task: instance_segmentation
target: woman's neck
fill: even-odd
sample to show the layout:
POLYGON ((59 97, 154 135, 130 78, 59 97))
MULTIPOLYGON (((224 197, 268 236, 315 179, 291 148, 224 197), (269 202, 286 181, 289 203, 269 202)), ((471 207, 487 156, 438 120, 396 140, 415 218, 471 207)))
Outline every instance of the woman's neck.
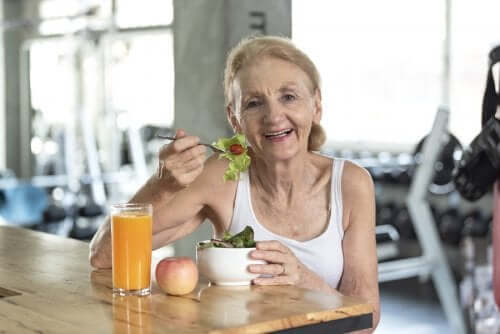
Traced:
POLYGON ((312 162, 311 153, 307 152, 305 154, 286 161, 274 162, 270 163, 262 159, 256 159, 252 157, 253 160, 250 168, 251 182, 260 192, 260 190, 276 199, 285 200, 290 203, 297 194, 297 189, 310 189, 306 185, 312 186, 316 169, 312 162))

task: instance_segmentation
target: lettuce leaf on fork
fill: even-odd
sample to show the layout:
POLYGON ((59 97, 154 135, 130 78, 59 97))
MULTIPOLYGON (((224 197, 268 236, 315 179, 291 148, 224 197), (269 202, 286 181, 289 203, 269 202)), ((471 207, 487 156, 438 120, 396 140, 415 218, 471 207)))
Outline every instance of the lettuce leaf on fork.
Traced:
POLYGON ((248 145, 246 139, 244 135, 239 133, 234 136, 229 138, 221 138, 212 144, 225 152, 219 154, 219 159, 224 158, 229 159, 229 165, 224 175, 224 181, 233 180, 238 180, 240 172, 248 170, 251 160, 247 153, 248 151, 248 145), (234 154, 230 152, 230 146, 235 144, 239 144, 244 148, 244 152, 240 154, 234 154))

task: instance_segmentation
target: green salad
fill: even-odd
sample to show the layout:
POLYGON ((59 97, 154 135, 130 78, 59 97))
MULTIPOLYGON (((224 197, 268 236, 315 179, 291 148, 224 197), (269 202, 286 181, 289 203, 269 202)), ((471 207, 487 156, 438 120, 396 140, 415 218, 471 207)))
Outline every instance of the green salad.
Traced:
POLYGON ((213 247, 222 248, 252 248, 256 246, 254 239, 254 231, 250 226, 246 226, 244 230, 233 236, 229 233, 225 232, 222 240, 220 239, 212 239, 207 242, 200 242, 198 247, 201 249, 213 247))
POLYGON ((220 149, 225 152, 219 154, 219 158, 225 158, 229 160, 229 165, 223 176, 224 181, 231 180, 238 180, 240 172, 248 170, 250 163, 251 159, 248 154, 248 147, 245 136, 239 133, 234 136, 229 138, 220 138, 217 142, 213 143, 214 146, 220 149))

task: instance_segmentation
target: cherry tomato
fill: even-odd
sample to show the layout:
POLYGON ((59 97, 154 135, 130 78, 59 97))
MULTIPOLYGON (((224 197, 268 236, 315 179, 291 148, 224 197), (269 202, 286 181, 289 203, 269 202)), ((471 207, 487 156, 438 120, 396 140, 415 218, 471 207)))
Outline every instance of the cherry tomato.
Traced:
POLYGON ((242 145, 238 144, 232 144, 229 148, 229 150, 232 154, 237 155, 239 155, 243 153, 244 151, 244 149, 242 145))

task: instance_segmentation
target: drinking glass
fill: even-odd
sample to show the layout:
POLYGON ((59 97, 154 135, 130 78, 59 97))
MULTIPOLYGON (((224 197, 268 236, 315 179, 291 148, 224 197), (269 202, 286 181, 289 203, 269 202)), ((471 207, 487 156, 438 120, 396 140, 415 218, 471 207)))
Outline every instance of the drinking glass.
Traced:
POLYGON ((111 225, 112 247, 112 270, 113 292, 114 294, 123 296, 128 295, 149 295, 151 291, 151 267, 152 245, 152 214, 153 210, 151 204, 128 203, 126 204, 117 204, 111 206, 111 225))

